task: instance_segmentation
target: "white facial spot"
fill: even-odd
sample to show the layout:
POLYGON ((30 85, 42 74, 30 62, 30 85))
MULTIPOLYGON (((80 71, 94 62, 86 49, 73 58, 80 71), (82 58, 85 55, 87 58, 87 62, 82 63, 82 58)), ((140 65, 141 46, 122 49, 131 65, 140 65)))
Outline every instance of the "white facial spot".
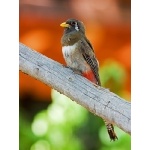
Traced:
POLYGON ((75 24, 75 28, 78 32, 79 30, 77 23, 76 21, 75 24))

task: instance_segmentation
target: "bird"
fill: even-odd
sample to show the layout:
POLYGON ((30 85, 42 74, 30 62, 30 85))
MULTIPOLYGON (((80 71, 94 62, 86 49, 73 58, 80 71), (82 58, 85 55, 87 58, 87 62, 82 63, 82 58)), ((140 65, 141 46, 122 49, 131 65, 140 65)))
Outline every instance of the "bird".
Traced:
MULTIPOLYGON (((64 28, 64 32, 62 37, 61 40, 62 51, 64 59, 67 65, 67 67, 71 68, 74 72, 79 74, 95 84, 101 86, 101 84, 100 77, 98 72, 99 68, 99 63, 95 56, 94 49, 92 45, 86 36, 85 29, 83 22, 76 19, 73 19, 71 18, 60 24, 60 26, 64 28)), ((113 124, 112 124, 107 121, 103 119, 105 123, 107 129, 110 140, 116 141, 114 140, 118 139, 118 138, 114 130, 114 128, 113 124)))

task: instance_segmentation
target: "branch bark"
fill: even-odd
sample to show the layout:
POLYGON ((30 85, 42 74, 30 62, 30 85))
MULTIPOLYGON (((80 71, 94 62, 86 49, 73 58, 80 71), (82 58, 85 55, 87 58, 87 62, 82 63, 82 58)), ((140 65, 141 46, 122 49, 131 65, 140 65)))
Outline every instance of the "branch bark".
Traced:
POLYGON ((33 77, 51 87, 70 98, 77 103, 81 105, 97 116, 101 117, 122 129, 124 131, 130 134, 131 132, 131 103, 130 103, 111 92, 109 90, 99 86, 93 84, 83 77, 79 75, 74 73, 71 69, 65 67, 61 64, 39 53, 20 43, 19 48, 19 70, 33 77))

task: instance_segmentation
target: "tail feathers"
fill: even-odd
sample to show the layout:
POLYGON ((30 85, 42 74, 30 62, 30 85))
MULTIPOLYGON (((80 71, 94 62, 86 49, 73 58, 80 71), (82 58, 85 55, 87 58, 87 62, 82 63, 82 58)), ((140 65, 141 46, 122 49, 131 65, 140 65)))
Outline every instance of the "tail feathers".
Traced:
POLYGON ((111 123, 107 123, 105 120, 106 127, 111 141, 114 140, 112 141, 118 140, 118 137, 117 137, 115 132, 114 129, 113 125, 111 123))

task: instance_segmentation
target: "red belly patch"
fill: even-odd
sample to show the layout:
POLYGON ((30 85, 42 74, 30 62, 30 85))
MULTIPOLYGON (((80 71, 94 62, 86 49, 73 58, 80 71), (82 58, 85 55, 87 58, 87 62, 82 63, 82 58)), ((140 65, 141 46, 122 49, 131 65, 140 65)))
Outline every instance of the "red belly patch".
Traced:
POLYGON ((83 76, 92 82, 96 84, 97 84, 97 81, 93 72, 91 71, 86 72, 82 73, 82 77, 83 76))

